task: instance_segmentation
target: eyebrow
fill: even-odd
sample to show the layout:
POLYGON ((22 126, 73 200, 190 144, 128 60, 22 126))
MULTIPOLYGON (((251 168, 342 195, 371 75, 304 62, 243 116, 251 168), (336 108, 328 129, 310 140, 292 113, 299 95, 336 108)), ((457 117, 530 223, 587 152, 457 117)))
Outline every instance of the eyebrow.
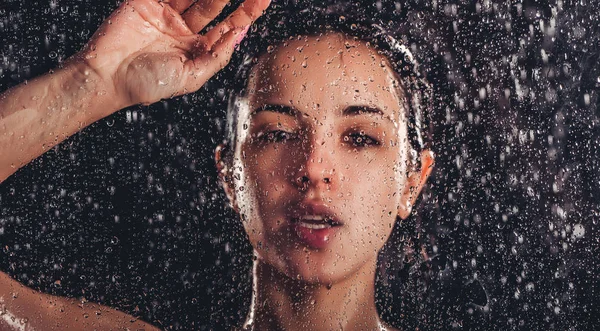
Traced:
MULTIPOLYGON (((380 115, 385 119, 393 122, 390 117, 385 114, 380 108, 363 105, 354 105, 346 107, 342 112, 342 115, 347 116, 353 116, 365 114, 376 114, 380 115)), ((264 111, 268 111, 278 113, 295 117, 301 112, 295 108, 291 106, 284 105, 278 104, 266 104, 257 108, 251 112, 250 117, 256 114, 264 111)))
POLYGON ((295 117, 299 112, 298 110, 290 106, 283 105, 277 104, 266 104, 262 106, 257 108, 251 112, 250 116, 252 116, 258 113, 265 111, 269 111, 278 113, 288 115, 295 117))
POLYGON ((343 115, 359 115, 365 113, 378 114, 382 116, 386 116, 385 115, 382 110, 376 107, 365 106, 361 105, 353 105, 355 106, 350 106, 345 108, 343 112, 343 115))

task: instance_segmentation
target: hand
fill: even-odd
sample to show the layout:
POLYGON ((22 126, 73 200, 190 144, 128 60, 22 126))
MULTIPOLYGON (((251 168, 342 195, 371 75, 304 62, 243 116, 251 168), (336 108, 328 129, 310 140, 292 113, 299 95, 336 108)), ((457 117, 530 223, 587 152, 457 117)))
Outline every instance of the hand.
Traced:
POLYGON ((75 57, 76 61, 82 61, 86 67, 99 76, 106 90, 100 93, 113 93, 119 108, 137 104, 150 104, 160 100, 196 91, 208 80, 228 63, 236 45, 242 39, 251 23, 269 6, 270 0, 247 0, 229 16, 204 35, 197 34, 217 16, 228 3, 228 0, 172 0, 168 1, 156 0, 127 0, 106 19, 83 50, 75 57))

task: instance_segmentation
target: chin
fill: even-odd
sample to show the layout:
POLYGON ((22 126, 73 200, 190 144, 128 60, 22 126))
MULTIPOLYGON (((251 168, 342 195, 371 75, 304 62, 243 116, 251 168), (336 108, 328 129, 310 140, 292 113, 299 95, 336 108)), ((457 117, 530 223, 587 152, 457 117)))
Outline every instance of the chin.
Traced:
MULTIPOLYGON (((313 251, 308 250, 306 251, 296 251, 285 255, 285 258, 279 259, 280 262, 275 265, 276 269, 288 278, 293 280, 302 282, 313 285, 320 285, 331 286, 358 275, 364 267, 369 265, 369 259, 362 260, 349 260, 333 252, 313 251)), ((375 255, 374 260, 377 260, 375 255)))

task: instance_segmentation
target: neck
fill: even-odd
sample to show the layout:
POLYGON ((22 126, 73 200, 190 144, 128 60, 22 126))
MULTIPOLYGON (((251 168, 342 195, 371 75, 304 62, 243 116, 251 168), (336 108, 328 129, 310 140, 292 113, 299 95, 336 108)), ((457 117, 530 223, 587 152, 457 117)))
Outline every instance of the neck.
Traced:
POLYGON ((259 259, 254 261, 254 271, 253 294, 251 308, 244 329, 263 330, 329 330, 333 329, 354 330, 378 330, 383 329, 379 319, 375 304, 375 279, 376 261, 369 262, 351 276, 339 282, 332 284, 313 284, 293 279, 281 273, 259 259))

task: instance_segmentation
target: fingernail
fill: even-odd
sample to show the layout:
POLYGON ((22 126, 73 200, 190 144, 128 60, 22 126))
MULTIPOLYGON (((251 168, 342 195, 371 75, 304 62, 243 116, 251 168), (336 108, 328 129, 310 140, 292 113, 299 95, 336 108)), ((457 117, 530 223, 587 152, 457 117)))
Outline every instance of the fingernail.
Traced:
POLYGON ((240 33, 236 40, 235 39, 234 47, 238 46, 243 39, 246 35, 248 31, 249 27, 249 25, 248 24, 240 33))

